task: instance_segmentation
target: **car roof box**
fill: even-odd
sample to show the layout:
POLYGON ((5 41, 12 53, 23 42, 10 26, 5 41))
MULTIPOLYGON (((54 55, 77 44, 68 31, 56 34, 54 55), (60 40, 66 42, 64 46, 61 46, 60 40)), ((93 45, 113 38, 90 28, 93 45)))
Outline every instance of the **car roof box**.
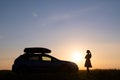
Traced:
POLYGON ((36 47, 32 47, 30 48, 26 48, 25 47, 24 52, 29 53, 51 53, 51 50, 46 48, 36 47))

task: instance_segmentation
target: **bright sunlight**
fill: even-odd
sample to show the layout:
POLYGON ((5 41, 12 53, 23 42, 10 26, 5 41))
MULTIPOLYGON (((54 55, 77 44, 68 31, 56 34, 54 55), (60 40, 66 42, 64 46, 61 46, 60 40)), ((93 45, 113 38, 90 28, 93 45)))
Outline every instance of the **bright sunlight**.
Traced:
POLYGON ((82 53, 78 52, 76 52, 72 53, 72 54, 71 58, 72 56, 72 61, 76 62, 74 63, 79 63, 83 61, 84 58, 83 57, 82 53))

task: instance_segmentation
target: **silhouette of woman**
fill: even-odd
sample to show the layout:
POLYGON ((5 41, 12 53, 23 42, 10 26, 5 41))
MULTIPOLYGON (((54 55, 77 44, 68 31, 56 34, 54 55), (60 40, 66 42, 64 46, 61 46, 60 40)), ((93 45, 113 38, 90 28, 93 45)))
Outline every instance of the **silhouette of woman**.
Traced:
POLYGON ((88 74, 90 72, 89 69, 91 67, 92 67, 90 59, 92 56, 90 50, 88 50, 86 51, 87 55, 85 57, 86 61, 85 62, 85 66, 87 69, 88 74))

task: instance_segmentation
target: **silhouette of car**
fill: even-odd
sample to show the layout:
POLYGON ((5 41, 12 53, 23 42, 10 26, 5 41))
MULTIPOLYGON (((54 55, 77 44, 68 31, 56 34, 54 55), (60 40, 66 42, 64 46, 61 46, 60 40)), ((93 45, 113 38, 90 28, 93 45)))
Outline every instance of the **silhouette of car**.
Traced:
POLYGON ((50 52, 52 51, 46 48, 25 48, 24 51, 25 53, 21 55, 17 58, 16 58, 12 67, 12 71, 16 72, 17 73, 21 73, 36 72, 43 72, 41 73, 48 72, 78 72, 78 67, 75 63, 67 61, 60 60, 52 56, 48 55, 48 53, 52 53, 50 52))

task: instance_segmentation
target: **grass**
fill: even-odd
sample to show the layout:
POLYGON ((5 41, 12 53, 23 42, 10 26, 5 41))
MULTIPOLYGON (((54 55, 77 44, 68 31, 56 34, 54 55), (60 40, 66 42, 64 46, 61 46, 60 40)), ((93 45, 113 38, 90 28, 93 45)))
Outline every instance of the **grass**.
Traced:
POLYGON ((69 74, 61 73, 52 73, 54 74, 46 73, 36 73, 32 74, 34 73, 28 74, 24 74, 26 75, 20 74, 16 74, 13 72, 9 70, 0 70, 0 80, 120 80, 120 70, 112 69, 106 70, 102 70, 98 69, 100 70, 91 70, 91 71, 88 75, 87 72, 85 70, 81 70, 77 73, 79 74, 76 74, 72 73, 68 75, 69 74))
POLYGON ((115 70, 111 69, 102 70, 98 69, 100 70, 91 70, 90 74, 87 74, 86 71, 82 70, 84 71, 79 71, 79 80, 120 80, 120 70, 113 69, 115 70))

